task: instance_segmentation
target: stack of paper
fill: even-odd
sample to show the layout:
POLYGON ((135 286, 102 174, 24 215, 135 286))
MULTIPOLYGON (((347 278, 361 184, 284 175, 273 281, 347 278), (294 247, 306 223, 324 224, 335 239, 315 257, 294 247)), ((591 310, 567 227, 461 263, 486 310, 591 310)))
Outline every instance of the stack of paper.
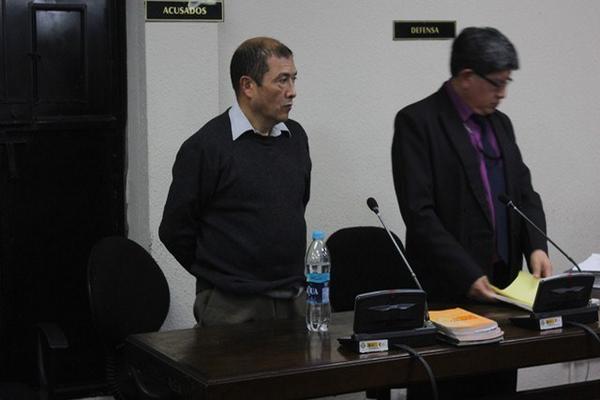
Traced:
POLYGON ((581 270, 581 271, 593 273, 595 277, 593 288, 600 288, 600 254, 594 253, 584 261, 578 264, 581 270))
POLYGON ((474 345, 479 344, 500 342, 503 338, 503 332, 498 326, 497 322, 487 318, 460 308, 449 309, 429 312, 430 320, 436 325, 440 339, 459 346, 474 345))
POLYGON ((540 280, 532 275, 527 271, 521 270, 518 274, 515 280, 508 286, 504 289, 500 289, 492 285, 495 295, 497 299, 517 306, 529 311, 532 311, 540 280))

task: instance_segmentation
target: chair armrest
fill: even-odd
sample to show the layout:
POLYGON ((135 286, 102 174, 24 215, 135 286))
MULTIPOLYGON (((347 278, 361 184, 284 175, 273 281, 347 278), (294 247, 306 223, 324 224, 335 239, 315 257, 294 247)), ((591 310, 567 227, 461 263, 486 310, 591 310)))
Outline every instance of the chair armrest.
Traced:
POLYGON ((53 395, 55 387, 55 350, 63 350, 69 347, 68 341, 62 329, 55 323, 36 323, 37 333, 36 337, 37 355, 37 365, 40 389, 44 393, 51 398, 53 395))
POLYGON ((35 326, 38 328, 38 340, 45 339, 44 343, 46 347, 52 350, 65 349, 69 347, 68 341, 63 331, 57 324, 53 323, 39 323, 35 326))

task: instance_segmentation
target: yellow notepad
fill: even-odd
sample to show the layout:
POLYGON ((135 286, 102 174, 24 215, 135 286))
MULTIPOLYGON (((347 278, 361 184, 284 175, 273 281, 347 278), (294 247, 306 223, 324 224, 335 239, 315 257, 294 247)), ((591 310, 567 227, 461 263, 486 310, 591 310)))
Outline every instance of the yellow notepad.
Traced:
POLYGON ((493 290, 496 292, 496 299, 510 303, 531 311, 535 299, 539 284, 539 278, 536 278, 527 271, 521 270, 516 278, 509 286, 504 289, 500 289, 492 285, 493 290))

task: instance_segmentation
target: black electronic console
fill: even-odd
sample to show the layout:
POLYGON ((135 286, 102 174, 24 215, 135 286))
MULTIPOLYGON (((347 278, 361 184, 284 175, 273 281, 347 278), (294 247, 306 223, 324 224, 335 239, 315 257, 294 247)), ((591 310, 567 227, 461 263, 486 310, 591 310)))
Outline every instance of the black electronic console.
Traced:
POLYGON ((579 273, 568 273, 540 279, 533 305, 532 311, 536 313, 542 313, 564 309, 570 309, 586 307, 590 299, 594 281, 594 275, 590 273, 581 272, 579 273))
POLYGON ((426 294, 422 290, 414 289, 392 289, 365 293, 357 295, 355 299, 355 316, 353 329, 355 333, 363 333, 367 334, 383 332, 388 332, 409 329, 419 328, 423 326, 426 298, 426 294))
POLYGON ((339 344, 355 352, 363 353, 392 350, 395 344, 406 344, 412 346, 420 346, 433 345, 436 341, 436 328, 431 322, 424 320, 426 300, 426 295, 424 291, 416 289, 395 289, 364 293, 356 296, 354 315, 354 333, 350 336, 338 338, 339 344))
POLYGON ((511 322, 518 326, 530 329, 543 330, 563 327, 566 322, 593 323, 598 322, 598 305, 589 303, 594 280, 593 273, 571 273, 540 279, 534 302, 529 315, 514 317, 510 318, 511 322))

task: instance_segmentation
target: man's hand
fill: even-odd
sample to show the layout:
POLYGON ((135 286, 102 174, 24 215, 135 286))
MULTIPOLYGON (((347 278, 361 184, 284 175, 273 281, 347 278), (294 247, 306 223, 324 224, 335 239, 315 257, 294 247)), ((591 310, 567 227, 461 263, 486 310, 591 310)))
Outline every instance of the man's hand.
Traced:
POLYGON ((470 288, 468 293, 468 297, 476 300, 489 302, 496 301, 493 290, 490 285, 487 276, 482 276, 473 283, 470 288))
POLYGON ((540 278, 547 277, 552 275, 552 264, 547 254, 543 250, 539 250, 539 249, 532 252, 530 256, 530 263, 529 263, 533 276, 540 278))

